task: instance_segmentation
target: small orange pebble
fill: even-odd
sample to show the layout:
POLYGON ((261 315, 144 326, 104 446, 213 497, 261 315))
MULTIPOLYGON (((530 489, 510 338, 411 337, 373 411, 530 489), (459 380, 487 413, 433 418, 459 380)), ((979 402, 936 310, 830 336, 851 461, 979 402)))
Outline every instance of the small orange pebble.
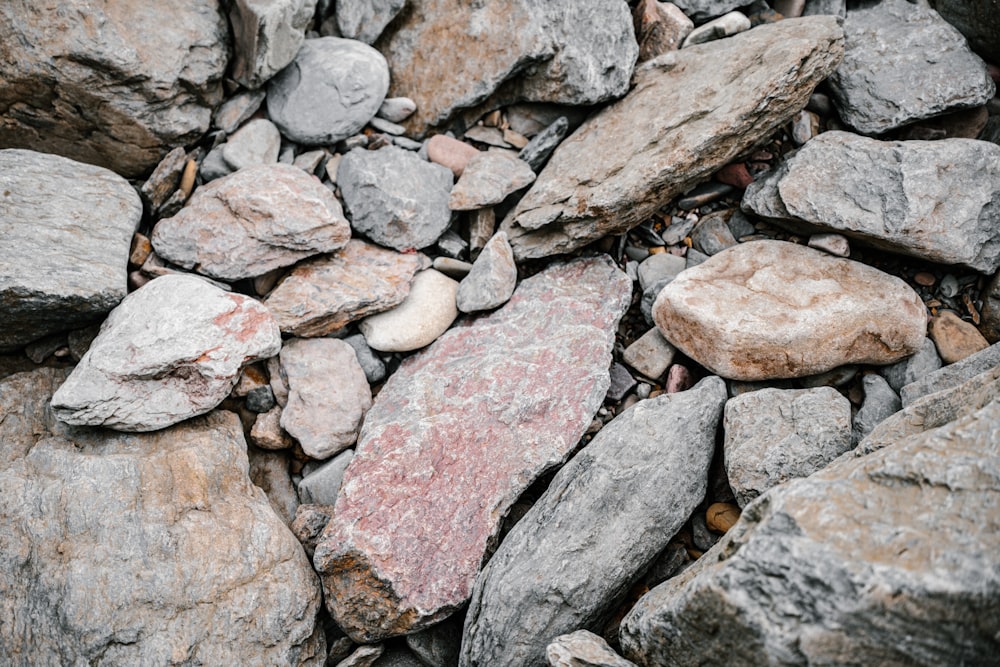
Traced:
POLYGON ((741 510, 737 505, 730 503, 713 503, 706 511, 706 525, 712 531, 725 534, 739 519, 741 514, 741 510))
POLYGON ((915 274, 913 278, 916 283, 922 286, 928 287, 932 286, 936 283, 936 279, 934 275, 928 272, 923 272, 923 271, 915 274))

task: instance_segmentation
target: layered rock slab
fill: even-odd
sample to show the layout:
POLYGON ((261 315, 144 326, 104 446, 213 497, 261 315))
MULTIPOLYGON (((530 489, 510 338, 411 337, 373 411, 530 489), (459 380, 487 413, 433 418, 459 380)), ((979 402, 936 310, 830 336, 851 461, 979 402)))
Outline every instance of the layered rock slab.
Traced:
POLYGON ((687 520, 706 492, 708 470, 715 448, 715 437, 726 398, 725 382, 712 376, 690 390, 641 401, 605 426, 586 447, 559 471, 541 498, 513 528, 478 577, 465 623, 461 664, 466 667, 544 665, 546 647, 554 638, 579 628, 594 628, 648 567, 687 520))
POLYGON ((843 51, 843 33, 834 17, 809 17, 763 26, 725 40, 665 54, 638 67, 634 77, 634 86, 627 96, 596 114, 560 144, 530 190, 503 222, 518 260, 568 252, 604 236, 622 232, 642 222, 662 204, 700 182, 760 141, 804 107, 812 90, 839 64, 843 51), (677 91, 698 89, 699 95, 681 95, 677 91))
POLYGON ((327 603, 338 624, 357 640, 368 642, 418 630, 446 617, 468 600, 479 567, 504 515, 522 492, 545 470, 561 462, 575 446, 607 392, 615 327, 630 303, 631 282, 604 257, 557 264, 522 282, 512 299, 500 311, 448 332, 425 351, 407 359, 383 386, 364 422, 355 457, 346 472, 334 515, 317 548, 314 563, 323 576, 327 603))
POLYGON ((733 380, 758 380, 800 377, 821 373, 846 364, 890 364, 918 351, 923 343, 926 330, 926 309, 919 296, 902 280, 860 263, 783 241, 756 241, 737 245, 721 252, 697 266, 682 272, 659 293, 652 310, 657 327, 669 342, 714 373, 733 380))
POLYGON ((322 665, 326 654, 322 630, 315 631, 320 601, 320 585, 297 541, 269 505, 263 491, 250 483, 245 440, 237 416, 220 411, 155 434, 124 434, 68 427, 56 421, 46 404, 66 372, 42 369, 5 378, 0 384, 0 526, 3 547, 0 552, 0 661, 7 665, 68 664, 181 664, 187 662, 257 664, 322 665))

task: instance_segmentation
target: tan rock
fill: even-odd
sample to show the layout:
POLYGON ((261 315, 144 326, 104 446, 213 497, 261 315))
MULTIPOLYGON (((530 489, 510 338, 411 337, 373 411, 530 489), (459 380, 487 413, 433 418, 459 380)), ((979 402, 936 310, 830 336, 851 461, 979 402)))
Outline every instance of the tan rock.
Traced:
POLYGON ((944 310, 930 320, 928 334, 934 342, 940 356, 946 364, 955 363, 990 346, 988 342, 973 324, 965 321, 952 311, 944 310))
POLYGON ((684 39, 694 28, 694 23, 675 4, 654 0, 639 0, 633 11, 633 20, 639 46, 639 62, 649 60, 666 52, 679 49, 684 39))
POLYGON ((469 144, 445 135, 436 135, 429 140, 427 144, 428 160, 450 168, 456 178, 461 177, 468 162, 481 152, 469 144))
POLYGON ((731 503, 712 503, 706 511, 706 524, 709 529, 721 533, 725 533, 739 520, 741 513, 739 506, 731 503))

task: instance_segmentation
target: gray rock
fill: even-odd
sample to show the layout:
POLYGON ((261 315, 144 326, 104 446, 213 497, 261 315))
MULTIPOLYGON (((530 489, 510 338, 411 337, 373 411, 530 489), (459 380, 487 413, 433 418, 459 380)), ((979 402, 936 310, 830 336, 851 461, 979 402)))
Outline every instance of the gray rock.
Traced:
POLYGON ((692 216, 684 218, 676 217, 672 218, 671 225, 663 232, 661 236, 665 244, 669 246, 677 245, 681 243, 685 237, 689 236, 694 227, 698 223, 697 216, 692 216))
POLYGON ((282 520, 286 525, 290 526, 294 520, 299 502, 295 489, 290 478, 288 457, 285 453, 248 448, 249 468, 249 476, 254 485, 263 490, 273 510, 282 520))
MULTIPOLYGON (((296 514, 290 528, 293 533, 300 542, 307 556, 311 560, 314 554, 315 545, 333 512, 333 507, 328 505, 300 504, 296 509, 296 514)), ((346 644, 353 646, 353 643, 346 636, 330 643, 327 660, 332 660, 342 653, 340 649, 346 644)), ((349 645, 346 650, 350 650, 349 645)))
POLYGON ((622 356, 624 362, 651 380, 658 380, 672 363, 676 350, 662 335, 654 326, 625 350, 622 356))
POLYGON ((223 156, 224 148, 224 143, 212 149, 204 158, 201 163, 199 170, 203 181, 207 183, 232 173, 232 169, 225 160, 223 156))
POLYGON ((833 17, 811 17, 764 26, 713 45, 667 53, 637 68, 635 86, 629 95, 592 116, 558 148, 530 190, 503 222, 518 260, 571 251, 605 235, 620 233, 648 219, 661 205, 705 179, 764 138, 803 107, 815 85, 839 63, 843 33, 833 17), (676 95, 677 90, 703 90, 703 95, 676 95), (672 104, 662 104, 668 96, 672 104))
POLYGON ((104 430, 70 428, 54 420, 47 405, 53 389, 65 378, 65 371, 42 369, 0 380, 0 532, 5 538, 0 554, 0 587, 4 591, 0 627, 0 662, 6 665, 147 665, 202 661, 206 664, 322 665, 326 654, 322 628, 315 625, 321 601, 318 582, 300 546, 248 476, 248 458, 240 422, 234 414, 220 411, 154 434, 120 434, 104 430))
POLYGON ((905 408, 918 399, 931 393, 955 386, 987 370, 1000 365, 1000 342, 965 358, 960 361, 923 375, 914 381, 903 386, 900 390, 902 404, 905 408))
POLYGON ((846 42, 843 62, 829 78, 830 89, 841 118, 849 125, 864 134, 879 134, 917 120, 933 117, 949 111, 983 105, 994 95, 995 87, 981 59, 970 51, 964 37, 931 9, 900 0, 884 0, 879 3, 862 5, 847 12, 844 28, 846 42))
POLYGON ((681 48, 684 48, 725 38, 750 29, 751 23, 747 16, 737 11, 732 11, 692 30, 683 41, 681 48))
POLYGON ((642 296, 640 302, 640 311, 646 323, 652 325, 654 324, 652 309, 660 293, 674 278, 667 277, 658 280, 650 286, 643 290, 642 296))
POLYGON ((455 616, 423 631, 407 635, 405 639, 407 647, 413 652, 426 667, 453 667, 458 664, 462 632, 461 624, 455 616))
POLYGON ((427 269, 417 274, 405 299, 392 309, 367 317, 358 325, 368 345, 373 349, 384 352, 408 352, 427 346, 447 331, 459 314, 456 304, 456 299, 459 283, 435 270, 427 269))
POLYGON ((894 392, 885 379, 878 375, 868 373, 863 379, 864 401, 854 418, 852 436, 852 441, 855 445, 863 439, 880 423, 902 408, 899 396, 894 392))
POLYGON ((695 248, 709 256, 717 254, 723 250, 735 246, 737 242, 727 223, 727 219, 732 213, 723 211, 710 214, 702 218, 691 233, 692 242, 695 248))
POLYGON ((354 349, 359 363, 364 372, 369 384, 376 384, 382 381, 386 375, 386 368, 385 364, 374 352, 367 344, 362 334, 356 334, 342 339, 354 349))
POLYGON ((509 300, 515 289, 517 278, 517 268, 514 262, 513 254, 504 232, 499 232, 492 237, 474 263, 470 272, 460 283, 456 295, 456 303, 459 311, 469 313, 497 308, 509 300))
POLYGON ((720 16, 749 3, 744 0, 676 0, 673 4, 679 7, 683 12, 687 16, 693 21, 700 24, 720 16))
POLYGON ((102 426, 124 431, 152 431, 213 410, 228 395, 238 380, 240 369, 247 364, 277 354, 281 344, 279 328, 265 308, 249 297, 225 292, 194 276, 171 275, 156 278, 128 296, 111 312, 87 353, 52 399, 53 412, 62 422, 78 425, 102 426))
POLYGON ((432 264, 432 268, 441 272, 450 277, 460 281, 470 273, 473 265, 464 261, 445 256, 440 256, 435 258, 432 264))
POLYGON ((1000 342, 1000 270, 989 281, 981 293, 982 301, 980 330, 985 338, 991 343, 1000 342))
POLYGON ((281 137, 276 125, 265 119, 257 119, 251 121, 232 134, 222 146, 222 156, 229 167, 234 171, 250 166, 262 164, 273 164, 277 162, 281 144, 281 137))
POLYGON ((566 135, 569 125, 567 118, 563 115, 533 137, 518 153, 518 158, 528 164, 535 173, 539 172, 554 151, 566 135))
POLYGON ((411 99, 406 97, 391 97, 384 100, 381 104, 376 116, 394 123, 399 123, 403 121, 415 112, 417 107, 415 102, 411 99))
POLYGON ((344 37, 361 41, 367 44, 373 44, 389 24, 403 8, 407 0, 338 0, 336 7, 336 16, 338 28, 344 37))
POLYGON ((621 401, 637 384, 637 382, 625 366, 617 362, 612 362, 609 372, 611 382, 605 399, 615 402, 621 401))
POLYGON ((848 239, 843 235, 835 233, 818 233, 810 236, 807 243, 808 246, 828 253, 837 256, 846 258, 850 256, 850 247, 848 239))
POLYGON ((616 654, 603 638, 586 630, 579 630, 572 633, 556 637, 546 648, 546 656, 551 667, 637 667, 633 663, 616 654))
POLYGON ((660 253, 651 255, 638 266, 638 277, 641 289, 646 290, 652 285, 672 280, 682 271, 686 269, 686 262, 684 258, 668 253, 660 253))
POLYGON ((216 0, 185 0, 173 3, 140 0, 124 3, 84 3, 68 6, 23 2, 0 3, 0 147, 28 148, 106 167, 128 178, 140 178, 150 171, 170 148, 195 143, 208 129, 213 108, 222 101, 222 81, 229 54, 229 28, 216 0))
POLYGON ((806 0, 803 12, 803 16, 823 15, 832 15, 842 17, 846 17, 846 0, 806 0))
POLYGON ((369 122, 369 124, 373 129, 386 134, 398 136, 404 134, 406 130, 403 126, 378 117, 373 117, 369 122))
POLYGON ((312 19, 316 8, 317 0, 234 0, 229 6, 229 18, 233 31, 235 46, 230 77, 249 89, 257 89, 290 63, 296 56, 305 39, 305 31, 312 19))
POLYGON ((387 649, 383 655, 372 667, 426 667, 422 661, 417 658, 418 657, 404 646, 397 646, 387 649))
POLYGON ((246 408, 252 412, 260 414, 268 412, 276 406, 276 402, 272 389, 267 385, 252 389, 246 396, 246 408))
POLYGON ((298 496, 301 503, 306 504, 334 505, 343 479, 344 472, 354 455, 354 450, 348 449, 338 454, 315 470, 302 478, 298 486, 298 496))
POLYGON ((947 264, 961 264, 982 272, 993 272, 1000 264, 1000 236, 995 229, 1000 225, 1000 146, 976 140, 958 139, 883 142, 842 131, 826 132, 810 141, 777 170, 750 185, 744 194, 743 209, 797 230, 837 232, 882 249, 947 264))
POLYGON ((970 47, 991 63, 1000 63, 1000 13, 995 3, 991 0, 932 0, 931 5, 949 23, 958 29, 968 40, 970 47))
POLYGON ((379 52, 359 41, 330 37, 305 40, 293 62, 275 76, 268 85, 267 106, 269 117, 288 139, 306 145, 329 145, 348 138, 361 130, 376 113, 385 97, 389 82, 389 71, 385 59, 379 52))
POLYGON ((361 646, 356 649, 346 658, 336 663, 335 667, 371 667, 383 655, 384 649, 383 645, 379 644, 377 645, 371 645, 361 646))
POLYGON ((715 435, 726 398, 725 383, 713 376, 689 391, 641 401, 605 426, 581 452, 559 471, 544 494, 508 534, 477 579, 464 628, 461 663, 468 667, 544 664, 545 646, 556 636, 598 623, 665 547, 705 495, 707 474, 715 447, 715 435))
POLYGON ((381 245, 400 250, 425 248, 433 244, 449 226, 452 214, 448 206, 449 195, 453 184, 453 175, 448 168, 422 159, 410 151, 392 146, 373 151, 357 149, 346 154, 340 162, 337 179, 354 230, 367 236, 381 245))
POLYGON ((922 343, 919 349, 912 355, 896 363, 881 368, 880 373, 887 381, 894 392, 900 393, 903 387, 922 379, 942 367, 942 361, 932 340, 928 336, 922 343))
POLYGON ((77 328, 101 318, 125 297, 127 288, 126 268, 132 236, 142 218, 142 202, 128 182, 110 171, 53 155, 13 149, 0 151, 0 302, 3 312, 0 330, 0 351, 11 350, 52 333, 77 328))
POLYGON ((535 179, 535 173, 527 163, 504 151, 494 151, 480 152, 471 158, 451 191, 448 205, 451 210, 472 210, 490 207, 503 201, 509 195, 531 184, 535 179))
POLYGON ((213 125, 220 130, 228 135, 236 131, 240 126, 254 115, 266 98, 266 90, 259 90, 241 91, 228 99, 213 113, 213 125))

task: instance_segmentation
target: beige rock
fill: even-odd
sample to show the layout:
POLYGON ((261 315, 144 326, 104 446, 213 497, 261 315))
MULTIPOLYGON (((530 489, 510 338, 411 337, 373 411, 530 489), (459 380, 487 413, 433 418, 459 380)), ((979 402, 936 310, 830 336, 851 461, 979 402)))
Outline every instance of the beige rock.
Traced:
POLYGON ((452 189, 448 205, 451 210, 471 210, 488 207, 501 203, 508 195, 529 185, 535 180, 535 174, 527 163, 504 151, 492 151, 480 152, 469 160, 462 175, 452 189))
POLYGON ((456 297, 459 283, 435 270, 429 269, 418 273, 413 282, 409 294, 401 304, 390 310, 363 319, 359 326, 368 345, 375 350, 387 352, 402 352, 415 350, 430 344, 445 332, 458 316, 456 297))
POLYGON ((469 144, 445 135, 436 135, 427 142, 427 152, 429 160, 450 168, 456 178, 461 177, 468 162, 481 152, 469 144))
POLYGON ((252 427, 250 435, 251 441, 255 446, 267 450, 278 450, 292 447, 294 443, 281 427, 280 422, 282 407, 276 406, 269 411, 258 415, 252 427))
POLYGON ((952 311, 944 310, 930 320, 928 331, 930 337, 934 342, 940 356, 946 364, 954 363, 990 346, 988 342, 973 324, 965 321, 952 311))

